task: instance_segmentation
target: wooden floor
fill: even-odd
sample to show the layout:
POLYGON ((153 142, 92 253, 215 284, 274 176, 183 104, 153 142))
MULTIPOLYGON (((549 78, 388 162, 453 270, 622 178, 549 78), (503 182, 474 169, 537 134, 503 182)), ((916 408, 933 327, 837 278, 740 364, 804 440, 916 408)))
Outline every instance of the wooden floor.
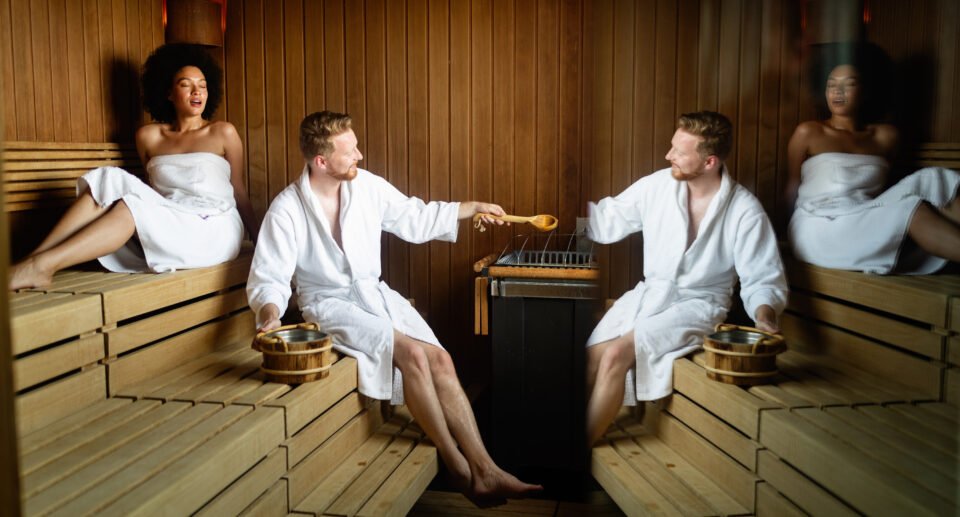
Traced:
POLYGON ((578 517, 585 515, 603 517, 618 517, 624 515, 610 497, 603 491, 592 492, 582 501, 574 502, 538 499, 514 500, 505 505, 490 509, 479 509, 461 494, 450 492, 426 491, 407 515, 414 517, 455 516, 489 516, 493 517, 524 516, 578 517))

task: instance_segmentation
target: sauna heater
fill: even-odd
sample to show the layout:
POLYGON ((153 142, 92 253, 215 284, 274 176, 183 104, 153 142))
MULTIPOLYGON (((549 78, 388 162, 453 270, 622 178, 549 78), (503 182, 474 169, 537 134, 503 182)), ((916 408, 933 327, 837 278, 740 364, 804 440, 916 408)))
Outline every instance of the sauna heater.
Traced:
POLYGON ((475 264, 476 284, 475 333, 489 335, 492 348, 491 413, 486 439, 495 460, 505 468, 556 487, 578 487, 588 470, 589 455, 585 445, 585 344, 599 317, 596 282, 598 274, 592 243, 581 234, 547 233, 517 236, 498 254, 489 255, 475 264))

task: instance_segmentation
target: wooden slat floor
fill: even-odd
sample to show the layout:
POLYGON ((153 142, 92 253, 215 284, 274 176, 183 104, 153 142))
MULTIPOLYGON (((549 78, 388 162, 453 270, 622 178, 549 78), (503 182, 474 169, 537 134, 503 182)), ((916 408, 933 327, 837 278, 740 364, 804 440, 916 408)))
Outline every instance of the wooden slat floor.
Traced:
POLYGON ((617 517, 625 515, 604 491, 590 492, 583 501, 574 502, 538 499, 512 500, 505 505, 488 509, 480 509, 459 493, 436 491, 426 491, 407 515, 412 517, 477 516, 503 517, 516 516, 538 516, 571 517, 578 516, 617 517))

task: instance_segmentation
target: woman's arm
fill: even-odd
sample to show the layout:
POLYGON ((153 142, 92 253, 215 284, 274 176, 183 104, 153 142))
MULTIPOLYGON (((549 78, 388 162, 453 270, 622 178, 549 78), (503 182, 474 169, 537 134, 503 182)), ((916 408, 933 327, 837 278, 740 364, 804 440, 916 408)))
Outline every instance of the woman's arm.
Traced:
POLYGON ((811 120, 800 124, 795 130, 788 143, 787 154, 788 178, 783 194, 782 202, 784 208, 781 212, 784 218, 781 222, 781 229, 786 227, 794 210, 798 191, 801 180, 801 165, 808 157, 811 137, 819 130, 819 123, 811 120))
POLYGON ((250 238, 253 242, 257 241, 259 226, 247 193, 245 178, 243 147, 236 128, 230 122, 218 122, 218 133, 222 135, 226 160, 230 163, 231 171, 231 181, 238 210, 250 238))

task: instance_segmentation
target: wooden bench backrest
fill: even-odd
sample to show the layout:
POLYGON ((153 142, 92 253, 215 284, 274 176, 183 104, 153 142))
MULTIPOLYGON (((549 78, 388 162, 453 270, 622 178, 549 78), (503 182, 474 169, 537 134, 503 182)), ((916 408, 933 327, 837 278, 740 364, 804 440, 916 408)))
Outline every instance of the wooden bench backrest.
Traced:
POLYGON ((956 170, 960 170, 960 143, 946 142, 940 143, 922 143, 915 151, 913 163, 920 167, 925 167, 938 166, 956 170))
POLYGON ((104 166, 116 166, 142 177, 143 169, 133 144, 101 143, 18 142, 4 142, 4 187, 6 194, 5 212, 14 212, 66 205, 76 198, 76 179, 91 169, 104 166))

